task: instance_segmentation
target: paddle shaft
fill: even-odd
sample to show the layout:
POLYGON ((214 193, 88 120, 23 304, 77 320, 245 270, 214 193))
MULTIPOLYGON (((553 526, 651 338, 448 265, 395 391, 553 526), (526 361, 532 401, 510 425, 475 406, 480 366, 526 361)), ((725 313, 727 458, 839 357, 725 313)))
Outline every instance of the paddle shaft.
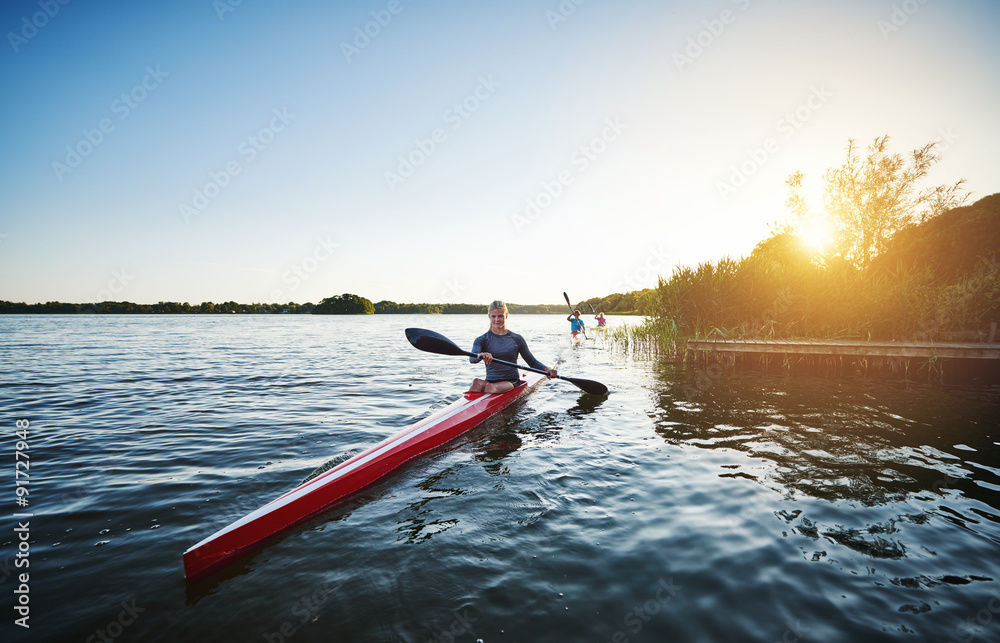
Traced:
MULTIPOLYGON (((524 370, 546 375, 548 375, 547 371, 519 364, 520 363, 511 362, 492 357, 492 361, 501 364, 515 367, 524 370)), ((468 356, 480 358, 480 355, 472 352, 464 352, 468 356)), ((570 379, 562 376, 556 376, 560 379, 568 380, 570 379)))
MULTIPOLYGON (((515 367, 524 370, 544 375, 548 375, 547 371, 503 360, 494 357, 491 361, 501 364, 515 367)), ((573 383, 578 386, 580 386, 579 382, 584 381, 577 378, 568 378, 557 374, 557 378, 573 383)), ((477 353, 467 352, 466 354, 470 356, 479 357, 477 353)))

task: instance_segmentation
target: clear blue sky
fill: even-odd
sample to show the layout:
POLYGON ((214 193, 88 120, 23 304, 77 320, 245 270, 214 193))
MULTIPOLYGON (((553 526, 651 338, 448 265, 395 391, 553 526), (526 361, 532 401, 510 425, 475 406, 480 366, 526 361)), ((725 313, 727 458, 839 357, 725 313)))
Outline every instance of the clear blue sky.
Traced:
POLYGON ((800 169, 817 195, 822 171, 840 163, 849 137, 867 145, 875 136, 890 134, 893 150, 904 153, 940 137, 943 160, 931 174, 934 184, 966 178, 973 200, 1000 190, 995 153, 1000 147, 1000 3, 977 1, 930 2, 725 0, 701 3, 658 1, 363 2, 186 0, 170 2, 5 1, 0 9, 3 137, 0 141, 0 299, 31 302, 58 300, 305 302, 351 291, 377 301, 558 303, 564 290, 575 300, 650 286, 675 266, 747 254, 785 214, 785 177, 800 169))

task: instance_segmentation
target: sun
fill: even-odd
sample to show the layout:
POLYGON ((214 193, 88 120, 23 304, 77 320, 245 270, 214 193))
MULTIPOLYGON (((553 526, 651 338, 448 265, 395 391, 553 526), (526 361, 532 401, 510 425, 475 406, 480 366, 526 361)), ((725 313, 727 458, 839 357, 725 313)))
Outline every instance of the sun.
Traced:
POLYGON ((829 246, 833 240, 833 233, 832 228, 828 222, 817 218, 813 218, 801 223, 798 227, 798 234, 805 244, 815 251, 820 252, 829 246))

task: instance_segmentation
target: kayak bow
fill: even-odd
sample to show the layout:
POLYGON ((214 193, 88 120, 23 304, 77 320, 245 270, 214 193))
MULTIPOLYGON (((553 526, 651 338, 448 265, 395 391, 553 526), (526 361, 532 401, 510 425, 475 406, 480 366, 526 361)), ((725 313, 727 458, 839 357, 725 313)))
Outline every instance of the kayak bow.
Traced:
POLYGON ((258 548, 266 541, 326 510, 388 475, 406 462, 444 444, 478 425, 519 399, 534 391, 547 377, 529 373, 520 385, 505 393, 493 394, 466 392, 463 397, 428 417, 415 423, 389 438, 299 486, 189 548, 182 556, 186 581, 193 583, 258 548))

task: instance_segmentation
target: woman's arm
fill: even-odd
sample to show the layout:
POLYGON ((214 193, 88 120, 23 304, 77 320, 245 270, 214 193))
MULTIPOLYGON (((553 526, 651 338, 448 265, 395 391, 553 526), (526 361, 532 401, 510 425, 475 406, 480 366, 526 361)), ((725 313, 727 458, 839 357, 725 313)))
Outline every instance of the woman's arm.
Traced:
POLYGON ((474 364, 479 362, 481 358, 478 355, 484 351, 484 346, 486 338, 485 334, 475 338, 471 353, 472 352, 474 353, 478 356, 469 356, 469 361, 474 364))
POLYGON ((519 335, 515 335, 515 341, 518 347, 518 351, 521 356, 530 367, 547 371, 549 367, 547 367, 533 356, 528 348, 525 340, 519 335))

